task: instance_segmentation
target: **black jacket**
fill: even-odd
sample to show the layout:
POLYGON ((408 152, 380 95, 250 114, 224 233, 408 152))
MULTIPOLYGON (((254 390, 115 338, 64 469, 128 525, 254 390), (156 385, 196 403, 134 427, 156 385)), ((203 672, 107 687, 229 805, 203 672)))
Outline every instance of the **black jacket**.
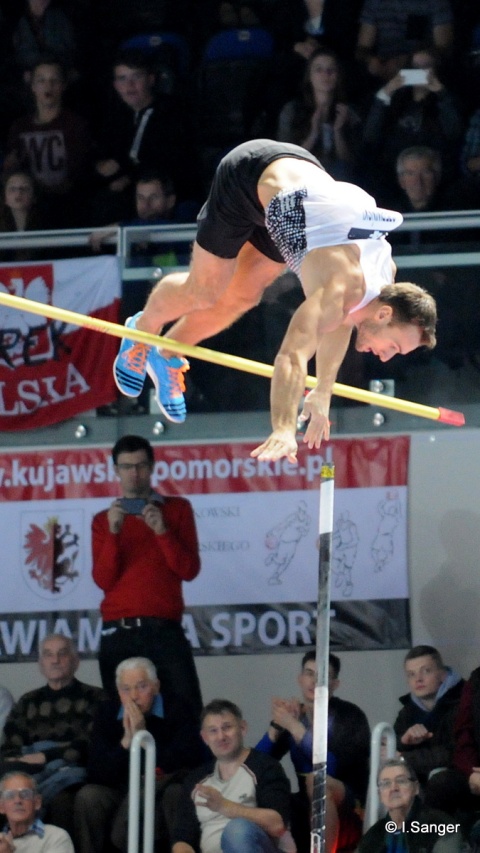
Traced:
MULTIPOLYGON (((151 715, 146 715, 146 729, 153 735, 156 746, 156 767, 167 773, 193 768, 205 761, 206 751, 198 730, 198 724, 186 706, 180 699, 164 698, 165 714, 163 718, 151 715)), ((122 720, 117 717, 120 706, 119 701, 110 699, 100 704, 93 727, 90 743, 88 769, 88 780, 122 790, 127 789, 129 777, 129 750, 124 748, 120 742, 124 733, 122 720)))
POLYGON ((394 729, 397 736, 397 748, 406 758, 409 764, 415 771, 421 784, 426 783, 429 774, 434 768, 450 766, 454 744, 454 720, 464 683, 462 678, 448 690, 436 703, 431 711, 423 710, 413 701, 410 694, 402 695, 399 700, 403 706, 398 715, 394 724, 394 729), (434 735, 430 739, 417 746, 404 745, 401 741, 402 736, 411 726, 421 723, 434 735))
MULTIPOLYGON (((431 853, 435 845, 439 841, 441 836, 436 832, 416 832, 408 831, 412 821, 437 826, 452 825, 452 817, 441 811, 424 807, 419 798, 415 797, 413 805, 405 823, 406 831, 402 833, 406 848, 411 853, 431 853)), ((390 848, 388 841, 394 837, 386 832, 385 826, 389 819, 389 814, 375 823, 365 834, 358 845, 357 853, 385 853, 390 848)), ((445 839, 449 838, 452 842, 451 850, 460 850, 460 841, 454 833, 446 834, 442 837, 445 839)), ((445 844, 441 849, 446 850, 445 844)))

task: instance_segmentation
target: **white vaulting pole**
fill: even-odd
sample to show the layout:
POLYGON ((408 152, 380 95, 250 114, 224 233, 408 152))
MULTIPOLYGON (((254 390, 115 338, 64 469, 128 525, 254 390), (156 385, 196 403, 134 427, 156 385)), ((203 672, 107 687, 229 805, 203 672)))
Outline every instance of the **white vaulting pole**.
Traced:
POLYGON ((330 614, 330 578, 333 531, 334 487, 334 467, 332 459, 331 448, 327 448, 326 459, 322 464, 321 473, 319 523, 319 569, 317 615, 316 646, 317 681, 315 689, 313 731, 313 786, 311 844, 311 853, 325 853, 326 812, 327 743, 328 727, 328 689, 330 614))

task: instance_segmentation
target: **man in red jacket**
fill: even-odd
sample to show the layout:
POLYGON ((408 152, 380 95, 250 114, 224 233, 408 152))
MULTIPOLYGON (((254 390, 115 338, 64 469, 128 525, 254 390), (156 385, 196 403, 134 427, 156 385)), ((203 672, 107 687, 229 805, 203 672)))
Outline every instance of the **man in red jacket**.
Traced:
POLYGON ((147 440, 139 436, 128 435, 119 439, 111 452, 122 495, 110 507, 94 516, 92 525, 93 579, 105 594, 100 608, 103 620, 99 657, 102 684, 111 694, 115 696, 115 669, 122 660, 135 656, 147 657, 155 663, 163 695, 176 694, 189 701, 199 715, 202 705, 200 688, 191 649, 181 624, 184 607, 181 582, 194 580, 200 570, 199 548, 192 507, 186 499, 178 497, 164 497, 152 490, 151 479, 154 462, 153 449, 147 440))

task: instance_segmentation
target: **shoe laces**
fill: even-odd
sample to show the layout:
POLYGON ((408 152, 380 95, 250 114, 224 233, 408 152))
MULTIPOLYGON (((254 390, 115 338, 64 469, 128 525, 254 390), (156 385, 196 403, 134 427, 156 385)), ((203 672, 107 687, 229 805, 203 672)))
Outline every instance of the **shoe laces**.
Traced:
POLYGON ((142 375, 145 373, 148 351, 148 347, 140 343, 136 343, 124 354, 125 366, 131 371, 142 375))
POLYGON ((167 365, 167 372, 171 396, 179 396, 185 392, 186 389, 184 373, 189 369, 189 364, 185 361, 181 366, 177 367, 167 365))

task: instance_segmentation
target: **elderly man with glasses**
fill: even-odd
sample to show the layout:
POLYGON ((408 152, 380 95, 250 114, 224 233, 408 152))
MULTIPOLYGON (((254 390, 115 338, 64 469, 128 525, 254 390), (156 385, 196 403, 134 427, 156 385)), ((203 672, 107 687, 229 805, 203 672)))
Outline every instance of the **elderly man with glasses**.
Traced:
POLYGON ((189 501, 181 497, 165 497, 152 489, 151 480, 154 468, 154 449, 144 437, 127 434, 118 440, 112 450, 113 463, 120 485, 121 497, 114 500, 109 508, 94 516, 92 526, 93 580, 105 592, 100 610, 103 620, 99 656, 102 683, 112 696, 116 695, 115 670, 119 663, 129 657, 147 657, 155 664, 165 698, 175 694, 190 704, 199 718, 202 706, 200 687, 191 649, 181 624, 184 608, 182 585, 184 581, 192 581, 200 571, 199 547, 192 506, 189 501))
POLYGON ((415 773, 403 758, 392 758, 383 763, 378 774, 377 783, 381 802, 386 810, 386 815, 376 822, 363 837, 357 849, 357 853, 426 853, 460 853, 463 840, 460 825, 449 815, 441 811, 424 806, 419 796, 419 784, 415 773))
POLYGON ((43 823, 37 815, 41 805, 42 799, 37 789, 35 780, 27 774, 15 772, 11 772, 4 775, 0 781, 0 813, 5 816, 6 822, 3 830, 0 834, 0 853, 59 853, 74 853, 74 848, 70 837, 66 831, 53 825, 43 823))

